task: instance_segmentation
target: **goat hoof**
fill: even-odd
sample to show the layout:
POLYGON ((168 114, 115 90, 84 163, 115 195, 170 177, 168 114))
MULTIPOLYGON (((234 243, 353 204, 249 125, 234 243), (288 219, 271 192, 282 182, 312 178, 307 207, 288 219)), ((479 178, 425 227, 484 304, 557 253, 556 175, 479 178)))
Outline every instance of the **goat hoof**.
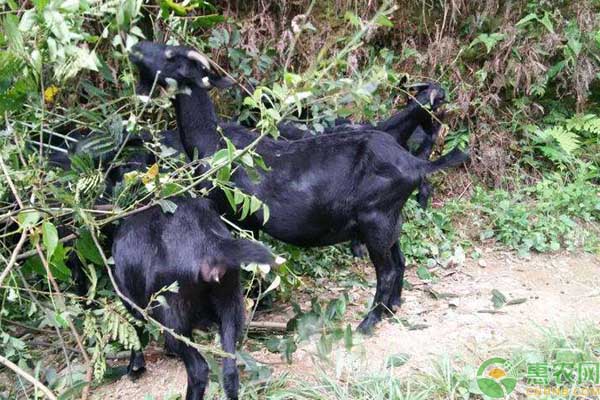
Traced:
POLYGON ((127 373, 130 380, 135 381, 141 377, 144 373, 146 370, 145 366, 141 366, 139 367, 133 367, 128 369, 128 373, 127 373))
POLYGON ((357 332, 365 336, 371 336, 374 332, 374 330, 375 322, 371 321, 368 317, 361 322, 357 328, 357 332))
POLYGON ((129 364, 127 368, 127 373, 131 380, 135 381, 146 371, 145 365, 145 360, 143 354, 143 352, 139 351, 132 351, 129 364))

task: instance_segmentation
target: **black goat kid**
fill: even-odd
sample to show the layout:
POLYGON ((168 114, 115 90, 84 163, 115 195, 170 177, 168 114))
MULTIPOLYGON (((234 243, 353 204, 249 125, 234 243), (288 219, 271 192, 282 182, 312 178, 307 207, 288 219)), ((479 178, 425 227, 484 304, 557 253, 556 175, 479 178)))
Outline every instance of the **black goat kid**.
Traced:
MULTIPOLYGON (((366 244, 377 273, 377 284, 373 307, 357 329, 364 333, 370 332, 386 309, 393 309, 400 304, 402 283, 405 265, 398 243, 401 224, 400 212, 407 199, 427 175, 439 170, 462 164, 469 156, 457 149, 433 162, 417 159, 395 142, 393 137, 383 132, 367 129, 333 135, 323 135, 296 141, 278 141, 266 138, 258 144, 256 151, 271 169, 261 173, 260 182, 254 183, 244 171, 239 170, 231 177, 235 185, 263 200, 270 208, 270 218, 265 224, 262 217, 255 214, 246 218, 241 224, 247 228, 264 231, 279 240, 302 247, 325 246, 356 239, 366 244)), ((221 135, 228 137, 237 148, 243 148, 255 140, 256 136, 243 127, 233 124, 222 124, 222 133, 217 130, 217 122, 213 105, 207 91, 211 86, 226 87, 227 81, 213 73, 206 57, 189 48, 142 42, 132 48, 131 60, 140 68, 142 82, 152 82, 157 76, 159 84, 166 85, 176 82, 181 90, 176 96, 175 103, 178 127, 185 150, 190 155, 197 153, 201 158, 210 155, 225 145, 221 135)), ((231 212, 231 208, 222 194, 217 202, 223 212, 231 212)))
MULTIPOLYGON (((147 307, 153 294, 177 281, 180 288, 177 293, 169 292, 164 294, 168 306, 154 305, 150 314, 157 320, 180 335, 190 337, 194 328, 205 328, 214 322, 218 326, 223 350, 235 355, 236 343, 243 329, 244 315, 243 299, 239 277, 240 263, 274 264, 274 260, 269 250, 256 242, 233 238, 210 201, 205 199, 180 198, 175 200, 178 209, 172 214, 164 213, 156 206, 127 218, 117 230, 113 246, 113 256, 115 261, 114 274, 121 293, 142 308, 147 307)), ((188 377, 186 400, 202 399, 207 385, 209 368, 205 360, 198 351, 166 333, 164 345, 183 359, 188 377)), ((224 389, 229 399, 238 399, 239 378, 235 358, 223 358, 223 379, 224 389)), ((130 372, 139 372, 145 366, 142 351, 132 352, 130 372)), ((143 317, 125 302, 130 311, 138 318, 143 317)))

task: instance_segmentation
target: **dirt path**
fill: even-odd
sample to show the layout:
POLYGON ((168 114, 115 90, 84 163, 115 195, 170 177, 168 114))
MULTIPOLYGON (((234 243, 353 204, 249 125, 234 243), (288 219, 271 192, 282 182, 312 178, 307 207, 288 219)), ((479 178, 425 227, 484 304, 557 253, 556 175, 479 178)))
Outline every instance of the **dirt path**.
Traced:
MULTIPOLYGON (((404 353, 410 357, 407 363, 396 371, 401 374, 430 369, 431 361, 446 355, 460 355, 463 359, 476 361, 487 356, 506 354, 508 348, 525 344, 537 336, 541 336, 544 328, 563 329, 567 331, 576 324, 600 324, 600 258, 589 254, 534 255, 527 261, 510 253, 486 250, 479 261, 467 260, 463 266, 438 271, 439 281, 427 285, 415 276, 415 268, 408 270, 408 279, 413 285, 413 290, 405 290, 403 297, 404 304, 394 319, 382 322, 373 337, 361 339, 350 355, 344 351, 334 351, 332 356, 352 368, 379 369, 391 354, 404 353), (525 301, 519 304, 507 305, 495 313, 491 300, 494 288, 511 300, 525 301)), ((100 399, 142 399, 146 393, 157 399, 168 398, 172 394, 185 392, 186 382, 185 370, 179 361, 160 356, 149 364, 147 374, 134 383, 126 377, 97 389, 94 396, 100 399)), ((252 352, 256 359, 271 364, 276 374, 284 372, 306 381, 315 372, 314 344, 305 344, 295 353, 293 365, 281 363, 280 356, 264 350, 252 352)), ((357 325, 364 310, 364 303, 371 298, 373 289, 364 288, 351 292, 355 306, 349 308, 346 319, 357 325)), ((337 292, 335 287, 319 285, 323 291, 323 297, 337 292)), ((285 313, 261 316, 262 319, 285 320, 285 313)), ((370 282, 374 280, 372 269, 367 265, 363 270, 370 282)), ((303 294, 297 294, 300 302, 303 294)))

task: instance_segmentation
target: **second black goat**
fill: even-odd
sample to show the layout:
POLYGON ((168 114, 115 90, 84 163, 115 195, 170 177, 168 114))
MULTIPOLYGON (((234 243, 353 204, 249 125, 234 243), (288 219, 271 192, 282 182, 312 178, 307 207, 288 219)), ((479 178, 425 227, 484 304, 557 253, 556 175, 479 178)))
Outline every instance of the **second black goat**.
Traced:
MULTIPOLYGON (((269 250, 256 242, 233 238, 210 201, 206 199, 179 198, 173 200, 178 208, 171 214, 162 212, 161 208, 156 206, 127 218, 118 229, 113 242, 114 274, 117 285, 123 295, 142 308, 147 308, 153 295, 163 288, 178 282, 178 292, 164 292, 167 305, 151 304, 151 316, 177 334, 191 338, 193 328, 205 329, 212 324, 218 325, 223 351, 233 355, 244 324, 244 309, 239 272, 241 263, 273 264, 275 260, 269 250)), ((196 349, 185 344, 169 333, 165 333, 165 346, 181 357, 186 367, 188 381, 186 400, 202 400, 208 381, 209 368, 206 361, 196 349)), ((235 358, 223 359, 223 386, 228 399, 238 399, 239 378, 235 358)), ((144 368, 144 360, 142 351, 132 351, 130 363, 130 374, 140 373, 144 368)), ((143 319, 142 315, 125 302, 125 306, 138 318, 143 319)))

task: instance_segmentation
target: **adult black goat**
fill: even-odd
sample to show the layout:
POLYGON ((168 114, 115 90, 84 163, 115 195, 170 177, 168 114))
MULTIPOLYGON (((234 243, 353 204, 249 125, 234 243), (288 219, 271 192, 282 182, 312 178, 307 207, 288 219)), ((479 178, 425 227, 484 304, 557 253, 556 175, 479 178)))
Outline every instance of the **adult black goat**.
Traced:
MULTIPOLYGON (((383 132, 365 129, 361 131, 317 136, 297 141, 277 141, 266 137, 257 145, 256 152, 262 156, 270 170, 261 172, 261 180, 257 183, 253 182, 243 170, 237 170, 232 179, 236 186, 264 201, 269 207, 270 217, 265 224, 260 215, 255 214, 248 217, 242 223, 246 228, 263 230, 276 239, 292 244, 305 247, 330 245, 356 239, 365 243, 376 269, 377 284, 373 307, 358 328, 363 333, 370 332, 376 323, 381 320, 384 310, 393 309, 400 304, 401 290, 405 266, 398 242, 401 223, 400 212, 408 197, 427 175, 439 170, 462 164, 469 156, 457 149, 435 161, 431 162, 414 157, 397 143, 393 137, 383 132)), ((237 148, 243 148, 256 140, 255 135, 239 125, 223 124, 219 133, 214 107, 207 91, 211 86, 224 87, 231 83, 213 72, 206 57, 190 48, 142 42, 133 47, 130 57, 140 71, 141 87, 150 85, 156 78, 159 84, 166 85, 177 83, 180 89, 174 100, 178 126, 183 145, 189 155, 208 156, 224 146, 222 135, 228 137, 237 148)), ((222 211, 231 211, 228 203, 221 194, 218 203, 222 211)))
MULTIPOLYGON (((151 309, 151 316, 178 334, 191 338, 193 328, 205 328, 214 322, 218 325, 223 351, 235 355, 236 343, 241 334, 244 320, 244 309, 239 273, 241 263, 274 264, 274 259, 269 250, 256 242, 232 238, 211 201, 206 199, 179 198, 173 200, 178 206, 173 214, 164 213, 156 206, 127 218, 117 230, 113 244, 114 274, 117 285, 123 295, 142 308, 147 308, 153 294, 177 281, 179 291, 164 293, 167 305, 155 305, 151 309)), ((180 341, 169 333, 165 333, 165 346, 183 359, 188 377, 186 400, 203 399, 208 377, 208 364, 197 350, 180 341)), ((239 383, 238 372, 234 358, 223 358, 223 386, 229 399, 237 399, 239 383)), ((130 373, 140 372, 144 366, 143 352, 133 350, 130 362, 130 373)), ((142 315, 125 302, 126 306, 136 318, 143 319, 142 315)))

